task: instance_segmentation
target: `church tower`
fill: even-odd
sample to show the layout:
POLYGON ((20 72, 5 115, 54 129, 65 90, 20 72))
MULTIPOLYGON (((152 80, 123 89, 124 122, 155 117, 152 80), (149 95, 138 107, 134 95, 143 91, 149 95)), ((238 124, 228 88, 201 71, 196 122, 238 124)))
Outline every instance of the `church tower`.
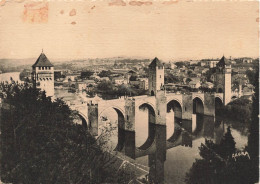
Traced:
POLYGON ((164 66, 161 62, 156 56, 153 61, 150 63, 149 68, 149 95, 153 96, 156 95, 157 91, 161 90, 163 88, 164 84, 164 66))
POLYGON ((223 93, 224 105, 227 105, 231 100, 231 62, 230 62, 223 56, 220 60, 216 65, 216 72, 214 82, 214 84, 216 88, 216 92, 219 93, 223 93))
POLYGON ((34 87, 46 92, 46 96, 52 97, 53 95, 54 97, 54 67, 44 53, 42 52, 32 67, 32 78, 34 87))

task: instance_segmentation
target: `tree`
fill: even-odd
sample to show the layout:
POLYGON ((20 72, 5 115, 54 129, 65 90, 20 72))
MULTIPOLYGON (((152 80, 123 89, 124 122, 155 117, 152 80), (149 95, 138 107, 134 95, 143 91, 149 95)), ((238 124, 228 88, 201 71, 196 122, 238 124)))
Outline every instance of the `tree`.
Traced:
POLYGON ((227 132, 224 136, 220 143, 219 148, 220 146, 219 152, 222 157, 226 159, 232 155, 236 150, 235 145, 236 144, 233 137, 231 133, 230 126, 227 128, 227 132))
POLYGON ((187 78, 185 82, 188 84, 188 83, 192 81, 190 78, 187 78))
POLYGON ((185 62, 178 62, 174 63, 178 68, 180 68, 187 65, 185 62))
POLYGON ((180 79, 176 76, 171 73, 169 73, 164 76, 165 82, 166 83, 176 83, 180 82, 180 79))
POLYGON ((117 95, 119 96, 130 95, 131 91, 132 90, 125 85, 123 84, 118 86, 117 95))
POLYGON ((259 70, 258 68, 255 74, 254 81, 253 83, 255 87, 254 92, 255 90, 255 94, 253 96, 252 112, 251 117, 249 132, 248 140, 248 144, 247 151, 249 152, 251 159, 252 173, 252 177, 254 180, 254 182, 258 182, 259 176, 259 70))
POLYGON ((237 99, 232 101, 224 107, 221 110, 222 118, 224 118, 230 120, 236 120, 235 124, 239 124, 239 126, 248 126, 250 121, 252 109, 252 103, 249 99, 243 98, 239 98, 237 99))
POLYGON ((130 76, 129 81, 137 81, 137 76, 135 75, 131 75, 131 78, 130 76))
POLYGON ((207 70, 205 74, 204 74, 206 78, 207 81, 210 82, 214 82, 211 80, 211 76, 215 73, 215 68, 207 70))
POLYGON ((250 84, 254 84, 255 82, 255 78, 256 74, 255 71, 247 70, 246 73, 247 76, 250 84))
POLYGON ((115 161, 113 156, 102 150, 102 139, 96 139, 90 135, 86 129, 82 125, 74 124, 73 121, 75 114, 62 100, 58 99, 54 102, 42 92, 29 87, 16 85, 1 85, 1 93, 4 93, 4 102, 1 111, 1 181, 8 183, 104 183, 108 180, 115 184, 118 179, 116 170, 112 166, 115 161))
POLYGON ((201 159, 196 159, 192 166, 186 175, 185 181, 189 184, 217 184, 221 183, 234 184, 240 183, 238 184, 252 184, 254 183, 250 177, 251 173, 250 166, 250 157, 242 151, 237 151, 235 147, 235 142, 231 133, 230 127, 228 127, 227 132, 224 136, 220 144, 219 145, 214 143, 210 140, 205 139, 205 144, 203 144, 199 147, 201 159))
POLYGON ((88 70, 86 71, 82 71, 81 74, 80 78, 83 79, 87 79, 92 75, 93 75, 94 72, 88 70))
POLYGON ((110 70, 106 71, 107 70, 103 70, 97 75, 100 77, 109 77, 112 73, 110 70))
POLYGON ((98 90, 101 91, 105 92, 109 94, 113 91, 114 86, 111 81, 102 80, 101 83, 98 84, 97 87, 98 90))

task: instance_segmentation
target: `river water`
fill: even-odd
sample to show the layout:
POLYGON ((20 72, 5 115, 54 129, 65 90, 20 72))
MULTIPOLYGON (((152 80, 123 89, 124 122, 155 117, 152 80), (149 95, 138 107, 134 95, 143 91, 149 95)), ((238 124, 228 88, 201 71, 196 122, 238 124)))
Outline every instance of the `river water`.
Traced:
MULTIPOLYGON (((192 141, 192 147, 179 146, 171 148, 166 151, 166 160, 164 163, 164 183, 175 183, 180 184, 184 183, 185 175, 191 167, 196 158, 197 159, 200 158, 199 151, 198 147, 205 142, 205 137, 202 137, 192 141)), ((148 136, 148 109, 144 109, 136 112, 135 134, 136 138, 136 147, 140 147, 147 140, 148 136)), ((101 129, 108 126, 116 127, 117 125, 118 116, 116 112, 113 108, 109 108, 104 111, 101 115, 102 124, 98 126, 101 129)), ((243 149, 247 143, 247 136, 243 135, 238 131, 232 128, 231 127, 231 132, 235 140, 237 149, 243 149)), ((166 122, 166 137, 169 138, 174 132, 174 117, 174 112, 169 112, 171 113, 167 113, 166 122)), ((118 141, 117 137, 118 135, 117 128, 116 128, 110 132, 108 146, 113 150, 116 146, 118 141)), ((59 89, 55 91, 56 96, 63 97, 61 96, 66 96, 65 99, 76 100, 80 100, 75 93, 69 93, 66 91, 59 89)), ((221 137, 224 133, 223 130, 226 131, 226 126, 220 125, 219 129, 221 133, 219 134, 215 132, 214 136, 210 138, 214 141, 217 139, 221 139, 221 137)), ((147 166, 149 161, 148 156, 144 156, 136 159, 136 161, 140 164, 147 166)))

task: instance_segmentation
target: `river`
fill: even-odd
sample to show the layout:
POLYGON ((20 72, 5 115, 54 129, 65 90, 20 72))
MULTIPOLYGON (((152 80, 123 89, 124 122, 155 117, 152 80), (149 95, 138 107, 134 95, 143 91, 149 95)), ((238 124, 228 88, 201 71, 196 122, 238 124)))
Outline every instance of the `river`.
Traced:
MULTIPOLYGON (((190 169, 193 163, 196 159, 200 158, 199 151, 198 147, 205 142, 205 136, 192 141, 192 147, 177 146, 166 151, 166 160, 164 163, 164 183, 175 183, 180 184, 185 183, 184 181, 186 172, 190 169)), ((135 125, 136 133, 136 146, 138 147, 142 145, 146 140, 148 136, 148 109, 136 111, 136 121, 135 125)), ((99 125, 100 129, 104 128, 104 126, 108 126, 112 122, 112 126, 116 127, 117 121, 117 113, 113 108, 109 108, 104 111, 101 116, 103 116, 103 125, 99 125)), ((243 135, 238 131, 232 128, 231 127, 231 132, 235 140, 237 149, 243 149, 247 143, 247 136, 243 135)), ((173 120, 174 112, 169 112, 171 113, 167 113, 166 122, 166 134, 168 139, 173 133, 174 129, 174 124, 173 120)), ((109 142, 109 146, 112 150, 116 147, 117 143, 117 137, 118 135, 117 131, 117 127, 114 130, 110 132, 109 142)), ((64 91, 60 89, 54 92, 59 96, 68 96, 64 99, 71 99, 76 100, 79 98, 74 96, 77 94, 64 92, 64 91)), ((140 164, 148 166, 148 156, 143 156, 135 160, 140 164)), ((214 136, 210 138, 214 141, 216 141, 216 139, 220 139, 223 133, 219 134, 215 132, 214 136)), ((226 131, 226 127, 222 128, 223 126, 221 124, 220 129, 226 131)))

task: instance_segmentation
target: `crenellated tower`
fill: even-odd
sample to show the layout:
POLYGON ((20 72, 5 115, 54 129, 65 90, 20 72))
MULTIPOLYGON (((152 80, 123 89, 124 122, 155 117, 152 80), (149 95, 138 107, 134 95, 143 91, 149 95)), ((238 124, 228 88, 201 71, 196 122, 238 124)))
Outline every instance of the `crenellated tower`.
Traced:
POLYGON ((217 64, 216 67, 216 71, 214 80, 214 84, 216 88, 216 92, 219 93, 223 93, 224 105, 227 105, 231 100, 231 63, 223 56, 217 64))
POLYGON ((34 87, 46 92, 46 96, 53 97, 54 95, 54 67, 44 53, 42 52, 32 67, 32 75, 33 85, 34 87))
POLYGON ((149 68, 149 95, 153 96, 157 94, 157 91, 161 90, 163 88, 164 84, 164 66, 161 62, 156 56, 153 61, 150 63, 149 68))

